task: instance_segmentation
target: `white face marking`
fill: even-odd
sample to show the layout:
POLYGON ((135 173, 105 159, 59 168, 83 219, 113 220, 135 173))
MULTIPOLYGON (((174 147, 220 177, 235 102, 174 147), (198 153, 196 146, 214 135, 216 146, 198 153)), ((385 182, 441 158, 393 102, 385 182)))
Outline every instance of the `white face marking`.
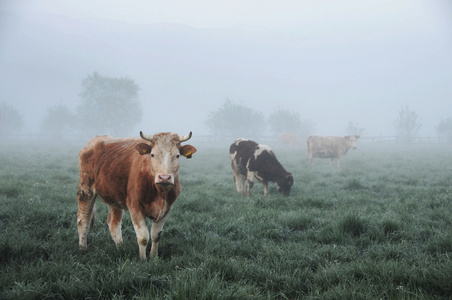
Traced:
POLYGON ((180 151, 179 150, 172 140, 164 139, 159 139, 156 143, 152 149, 151 153, 151 157, 153 173, 155 177, 155 183, 174 184, 174 178, 178 176, 179 164, 180 151))

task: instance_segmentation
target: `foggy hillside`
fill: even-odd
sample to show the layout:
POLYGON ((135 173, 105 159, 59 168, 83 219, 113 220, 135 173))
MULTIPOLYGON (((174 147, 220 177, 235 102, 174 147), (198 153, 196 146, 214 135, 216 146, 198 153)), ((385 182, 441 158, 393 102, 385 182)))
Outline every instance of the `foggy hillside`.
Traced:
POLYGON ((162 23, 139 25, 110 21, 72 18, 42 13, 14 13, 0 10, 0 87, 2 91, 0 100, 12 105, 23 114, 28 133, 36 131, 47 108, 55 104, 64 104, 72 109, 78 105, 81 80, 94 71, 106 76, 132 78, 140 87, 139 97, 143 107, 143 123, 138 130, 153 131, 180 131, 191 130, 200 134, 208 134, 204 122, 209 112, 218 108, 227 98, 254 108, 267 116, 278 107, 290 109, 300 113, 301 118, 314 121, 318 134, 343 134, 347 123, 353 121, 364 127, 369 135, 393 135, 393 122, 401 105, 408 105, 423 118, 422 135, 433 135, 439 119, 452 116, 449 104, 452 88, 444 89, 445 80, 450 80, 452 65, 452 50, 435 28, 406 28, 399 26, 397 31, 383 25, 378 32, 359 27, 352 36, 349 32, 323 33, 321 28, 300 28, 293 36, 262 27, 235 27, 200 29, 178 24, 162 23))

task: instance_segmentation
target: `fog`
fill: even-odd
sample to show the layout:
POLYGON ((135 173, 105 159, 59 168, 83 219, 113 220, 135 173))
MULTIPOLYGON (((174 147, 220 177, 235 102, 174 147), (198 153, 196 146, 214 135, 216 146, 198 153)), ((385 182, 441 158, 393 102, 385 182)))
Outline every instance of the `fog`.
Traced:
POLYGON ((142 123, 136 128, 149 133, 167 131, 184 134, 191 130, 195 136, 210 134, 204 123, 210 112, 217 109, 228 99, 260 111, 267 117, 278 107, 299 113, 302 120, 313 121, 316 135, 344 135, 348 122, 364 127, 367 136, 394 136, 394 122, 402 106, 408 106, 422 117, 421 136, 436 136, 436 128, 441 118, 452 118, 452 2, 445 0, 398 0, 388 1, 374 0, 316 1, 312 0, 268 1, 246 0, 223 1, 211 0, 183 1, 55 1, 48 0, 18 1, 0 1, 0 100, 16 108, 23 115, 26 133, 36 133, 49 106, 63 104, 74 110, 80 102, 81 81, 95 71, 104 76, 132 78, 140 87, 139 96, 143 109, 142 123))

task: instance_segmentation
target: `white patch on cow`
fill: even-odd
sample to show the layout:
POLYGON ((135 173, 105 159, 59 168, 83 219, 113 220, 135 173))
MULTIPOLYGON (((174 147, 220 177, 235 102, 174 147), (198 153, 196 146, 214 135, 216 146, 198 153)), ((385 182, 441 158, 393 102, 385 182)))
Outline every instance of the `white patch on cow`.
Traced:
POLYGON ((264 181, 263 180, 263 178, 259 176, 258 177, 258 172, 255 172, 255 176, 258 180, 260 182, 264 181))
POLYGON ((179 160, 175 159, 179 152, 179 150, 175 147, 169 147, 165 145, 162 147, 155 147, 150 155, 154 155, 152 160, 155 173, 155 184, 163 183, 172 185, 174 184, 174 180, 178 175, 179 164, 179 160), (164 179, 164 180, 160 179, 160 174, 165 179, 168 175, 170 176, 168 180, 164 179))
POLYGON ((255 149, 254 158, 256 159, 265 151, 269 152, 269 153, 271 152, 271 148, 269 146, 261 144, 260 143, 257 147, 256 151, 255 149))
POLYGON ((150 257, 154 257, 158 255, 158 249, 160 237, 164 225, 166 220, 166 216, 163 218, 158 222, 153 222, 152 226, 151 227, 151 240, 152 244, 151 246, 150 257))
POLYGON ((230 157, 231 161, 235 161, 235 158, 237 154, 237 151, 235 151, 235 152, 230 154, 230 157))
POLYGON ((134 223, 133 224, 136 233, 138 245, 139 245, 139 255, 140 259, 145 260, 146 258, 146 247, 149 240, 149 232, 145 219, 143 218, 144 219, 140 220, 138 224, 134 223))

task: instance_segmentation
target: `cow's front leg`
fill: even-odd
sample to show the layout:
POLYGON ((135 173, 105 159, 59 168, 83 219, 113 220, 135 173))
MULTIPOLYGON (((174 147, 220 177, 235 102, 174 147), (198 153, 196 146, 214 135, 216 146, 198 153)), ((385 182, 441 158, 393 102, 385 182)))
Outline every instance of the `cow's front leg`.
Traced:
POLYGON ((237 192, 240 194, 245 194, 245 184, 246 178, 244 175, 240 174, 236 167, 235 167, 234 163, 231 163, 232 171, 233 171, 234 181, 236 185, 237 192))
POLYGON ((139 256, 141 260, 146 260, 146 249, 149 239, 149 232, 144 215, 142 213, 133 211, 131 209, 130 213, 134 228, 136 233, 138 245, 139 247, 139 256))
POLYGON ((264 189, 264 195, 267 196, 268 196, 268 181, 262 181, 262 182, 264 189))
POLYGON ((109 207, 109 211, 107 221, 108 226, 112 237, 117 247, 123 242, 122 236, 121 223, 123 214, 123 210, 110 206, 109 207))
POLYGON ((79 236, 79 245, 80 249, 87 249, 87 235, 89 231, 94 225, 94 221, 95 209, 94 205, 95 201, 97 195, 90 190, 86 189, 79 188, 77 195, 78 201, 77 224, 79 236))
POLYGON ((254 174, 255 176, 254 172, 248 172, 247 175, 248 188, 247 191, 247 196, 251 196, 251 190, 254 184, 254 174))
POLYGON ((240 174, 239 174, 234 178, 235 180, 237 192, 240 194, 243 195, 245 194, 245 187, 246 177, 240 174))
POLYGON ((152 243, 150 255, 151 258, 157 256, 158 256, 158 248, 160 239, 166 218, 165 216, 164 218, 163 218, 157 222, 153 222, 151 229, 151 239, 152 243))
POLYGON ((309 159, 311 166, 312 167, 314 159, 314 158, 312 155, 310 159, 309 159))

